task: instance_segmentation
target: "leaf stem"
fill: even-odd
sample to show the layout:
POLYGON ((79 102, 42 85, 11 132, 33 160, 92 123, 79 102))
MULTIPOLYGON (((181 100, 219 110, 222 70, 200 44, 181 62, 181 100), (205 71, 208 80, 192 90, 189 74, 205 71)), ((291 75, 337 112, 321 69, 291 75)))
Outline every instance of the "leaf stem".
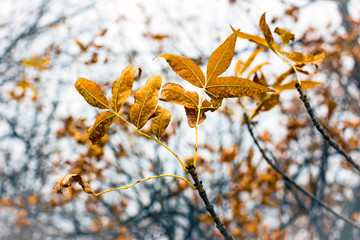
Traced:
POLYGON ((175 175, 167 174, 163 174, 165 175, 158 175, 145 178, 137 181, 127 186, 111 189, 98 193, 94 193, 94 196, 98 196, 109 192, 118 190, 127 189, 141 182, 143 182, 152 179, 163 177, 172 177, 180 179, 186 182, 192 189, 196 189, 196 187, 188 180, 182 177, 175 175))
POLYGON ((293 68, 297 78, 298 83, 301 87, 301 83, 298 71, 297 70, 296 66, 295 66, 290 62, 286 59, 284 55, 282 55, 282 60, 286 63, 288 64, 293 68))
POLYGON ((206 87, 206 82, 205 85, 204 85, 200 101, 197 107, 197 112, 198 110, 197 116, 195 128, 195 148, 193 164, 194 168, 196 169, 197 158, 198 146, 198 129, 200 117, 201 112, 202 108, 202 104, 206 87))

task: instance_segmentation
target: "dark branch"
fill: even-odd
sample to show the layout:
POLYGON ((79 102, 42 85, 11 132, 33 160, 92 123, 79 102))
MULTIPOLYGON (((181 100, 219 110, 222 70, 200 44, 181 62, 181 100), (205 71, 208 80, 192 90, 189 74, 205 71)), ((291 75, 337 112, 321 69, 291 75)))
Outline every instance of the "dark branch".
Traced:
POLYGON ((342 155, 343 155, 347 162, 351 164, 359 173, 360 171, 360 165, 355 162, 351 157, 350 155, 346 153, 336 141, 332 139, 328 132, 324 129, 320 122, 319 122, 315 116, 313 109, 311 107, 306 95, 304 95, 301 86, 297 83, 296 82, 296 87, 300 95, 300 99, 302 100, 313 123, 316 128, 321 134, 326 141, 336 150, 342 155))
POLYGON ((344 221, 353 227, 359 229, 360 231, 360 226, 345 216, 342 215, 336 212, 328 206, 322 201, 311 193, 307 191, 297 184, 293 179, 289 177, 278 167, 268 158, 264 150, 260 145, 258 141, 254 135, 252 127, 250 122, 246 113, 244 113, 244 119, 247 126, 249 132, 255 144, 261 153, 266 162, 278 173, 282 176, 284 180, 291 184, 297 189, 305 195, 310 198, 314 201, 319 205, 339 219, 343 220, 344 221))
POLYGON ((195 185, 198 191, 200 196, 204 202, 206 206, 207 211, 210 213, 216 225, 216 226, 220 232, 224 237, 227 240, 234 240, 234 238, 231 233, 226 227, 222 221, 220 220, 215 211, 213 206, 210 202, 208 198, 205 190, 203 186, 201 181, 199 179, 196 170, 192 164, 189 164, 187 167, 191 176, 195 183, 195 185))

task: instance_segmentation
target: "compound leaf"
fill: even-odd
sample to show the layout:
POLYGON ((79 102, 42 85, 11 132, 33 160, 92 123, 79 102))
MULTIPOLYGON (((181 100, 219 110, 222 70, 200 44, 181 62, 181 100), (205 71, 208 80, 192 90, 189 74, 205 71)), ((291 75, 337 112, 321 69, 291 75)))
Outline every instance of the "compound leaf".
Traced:
POLYGON ((96 83, 84 78, 79 78, 75 83, 75 87, 76 89, 84 98, 90 105, 101 109, 109 109, 109 106, 108 101, 98 85, 96 83))
POLYGON ((188 108, 197 108, 199 101, 199 97, 197 92, 186 91, 183 87, 177 84, 173 83, 168 83, 163 86, 161 93, 160 100, 161 100, 178 104, 184 106, 188 108))
POLYGON ((112 98, 110 99, 110 103, 112 107, 115 112, 118 112, 123 104, 126 102, 127 98, 131 95, 132 91, 133 81, 134 83, 136 71, 139 69, 139 73, 138 77, 140 77, 141 73, 141 69, 137 67, 133 66, 128 66, 122 71, 121 75, 118 79, 113 82, 112 89, 112 98))
POLYGON ((59 178, 56 180, 57 186, 53 188, 59 193, 62 193, 62 188, 70 187, 72 183, 77 182, 79 183, 85 192, 91 194, 95 194, 85 179, 78 174, 68 174, 64 176, 59 178))
POLYGON ((231 63, 234 53, 235 46, 239 30, 237 30, 229 36, 211 55, 208 62, 207 67, 206 82, 208 83, 227 70, 231 63))
POLYGON ((161 88, 162 79, 160 75, 152 75, 147 81, 145 85, 136 92, 134 98, 135 98, 135 102, 130 109, 130 121, 140 130, 146 123, 155 110, 158 102, 159 89, 161 88))
POLYGON ((94 144, 98 143, 98 142, 106 133, 108 129, 114 121, 116 116, 113 112, 109 111, 107 111, 103 113, 98 115, 96 118, 94 125, 88 130, 88 134, 90 141, 94 144))
POLYGON ((155 112, 155 116, 151 121, 151 129, 155 136, 159 139, 164 133, 170 122, 172 115, 172 113, 168 110, 158 105, 155 112))
POLYGON ((173 54, 160 54, 162 55, 157 55, 164 58, 168 63, 175 73, 176 73, 182 78, 197 87, 202 88, 204 88, 203 87, 205 83, 205 78, 204 74, 198 65, 190 59, 186 57, 173 54))
POLYGON ((247 79, 236 77, 219 77, 208 85, 206 89, 207 93, 213 98, 229 98, 245 96, 249 96, 256 93, 271 92, 275 91, 264 86, 247 79))

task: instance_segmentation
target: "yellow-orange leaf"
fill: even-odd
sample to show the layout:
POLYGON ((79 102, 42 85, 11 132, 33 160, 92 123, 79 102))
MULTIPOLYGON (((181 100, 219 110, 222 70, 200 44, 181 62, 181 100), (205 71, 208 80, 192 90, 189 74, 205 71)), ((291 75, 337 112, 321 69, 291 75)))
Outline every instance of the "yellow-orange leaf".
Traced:
POLYGON ((287 71, 277 77, 275 81, 274 86, 276 89, 276 85, 277 86, 283 82, 287 77, 293 73, 294 73, 294 70, 291 66, 287 71))
POLYGON ((49 63, 50 65, 50 59, 48 58, 43 58, 36 54, 35 54, 32 59, 25 59, 20 62, 26 67, 32 67, 36 68, 40 71, 42 71, 50 68, 49 63))
POLYGON ((161 100, 178 104, 184 106, 188 108, 197 108, 199 101, 199 97, 197 92, 186 91, 183 87, 177 84, 173 83, 167 83, 162 88, 160 100, 161 100))
POLYGON ((145 85, 136 92, 134 98, 135 98, 135 102, 130 110, 130 121, 140 130, 146 123, 154 112, 156 108, 158 101, 159 90, 161 86, 162 80, 161 75, 152 75, 147 81, 145 85))
POLYGON ((253 61, 256 56, 262 51, 265 49, 262 48, 258 48, 260 49, 256 49, 246 61, 243 65, 239 73, 241 75, 244 71, 248 70, 247 69, 253 61))
POLYGON ((237 37, 239 30, 237 30, 229 36, 211 55, 209 59, 209 61, 207 65, 207 74, 206 78, 207 83, 208 83, 227 70, 231 63, 234 53, 235 46, 237 37))
POLYGON ((265 12, 261 17, 259 24, 259 26, 263 34, 268 45, 273 52, 277 54, 277 50, 276 52, 274 45, 275 46, 274 40, 272 34, 268 25, 266 22, 265 17, 265 12))
MULTIPOLYGON (((198 111, 198 109, 190 108, 185 107, 185 110, 188 121, 189 126, 192 128, 194 128, 196 126, 198 111)), ((204 110, 201 110, 198 124, 200 124, 205 121, 206 117, 205 112, 204 110)))
POLYGON ((76 90, 78 91, 91 106, 97 107, 101 109, 108 109, 109 107, 108 101, 98 85, 96 83, 84 78, 80 78, 76 81, 75 86, 76 90))
POLYGON ((247 78, 251 78, 249 77, 255 73, 255 72, 260 71, 261 71, 261 68, 266 65, 267 65, 271 64, 269 62, 265 62, 265 63, 260 64, 256 66, 251 70, 247 76, 247 78))
POLYGON ((213 108, 211 111, 214 111, 220 107, 222 103, 223 99, 221 98, 212 98, 210 101, 211 104, 213 108))
POLYGON ((98 142, 106 133, 108 129, 114 121, 115 119, 115 115, 113 112, 107 111, 103 113, 98 115, 96 118, 94 125, 88 130, 88 134, 90 141, 94 144, 98 143, 98 142))
POLYGON ((204 88, 203 87, 205 83, 205 77, 202 71, 197 64, 190 59, 186 57, 173 54, 160 54, 162 55, 157 55, 164 58, 168 63, 175 73, 176 73, 182 78, 197 87, 202 88, 204 88))
POLYGON ((294 41, 295 39, 295 35, 289 31, 284 29, 280 28, 277 27, 274 31, 275 33, 279 35, 283 44, 283 46, 286 46, 290 41, 294 41))
POLYGON ((160 106, 157 106, 155 113, 155 119, 154 117, 151 121, 151 129, 152 131, 158 139, 163 135, 170 122, 172 115, 172 113, 168 110, 160 106))
POLYGON ((240 60, 238 60, 235 65, 235 76, 240 77, 241 77, 243 64, 245 64, 240 60))
POLYGON ((249 121, 251 121, 255 115, 256 116, 259 112, 263 111, 267 111, 271 109, 277 105, 278 103, 279 105, 279 94, 268 94, 262 99, 260 101, 249 117, 249 121))
POLYGON ((321 63, 324 60, 325 56, 325 52, 320 53, 315 55, 305 55, 299 52, 293 52, 289 53, 285 52, 284 53, 288 59, 289 57, 289 59, 297 64, 308 64, 312 65, 321 63))
POLYGON ((137 67, 133 66, 127 66, 122 72, 120 77, 116 80, 114 82, 112 86, 112 98, 110 99, 110 103, 115 112, 118 112, 123 104, 126 102, 127 98, 131 95, 132 91, 133 81, 134 83, 136 71, 139 69, 139 73, 138 77, 140 77, 141 73, 141 69, 137 67))
MULTIPOLYGON (((269 46, 265 39, 258 36, 249 34, 239 31, 237 35, 239 38, 247 40, 255 43, 260 46, 265 48, 269 48, 269 46)), ((274 43, 274 46, 277 51, 280 52, 281 48, 278 44, 274 43)), ((232 28, 233 32, 234 31, 236 30, 232 28)))
POLYGON ((247 79, 235 77, 219 77, 213 81, 207 86, 206 90, 209 96, 213 98, 228 98, 245 96, 249 96, 256 93, 271 92, 275 92, 273 90, 247 79))
POLYGON ((53 188, 59 193, 62 193, 62 188, 70 187, 72 183, 77 182, 79 183, 85 192, 90 194, 94 194, 93 190, 90 187, 86 180, 78 174, 68 174, 64 176, 59 178, 56 180, 57 186, 53 188))
MULTIPOLYGON (((301 81, 301 85, 302 89, 310 89, 319 85, 323 83, 324 82, 316 82, 309 80, 303 80, 305 81, 301 81)), ((280 92, 281 91, 287 90, 291 90, 296 89, 295 85, 298 81, 296 80, 280 86, 276 87, 276 90, 280 92)))

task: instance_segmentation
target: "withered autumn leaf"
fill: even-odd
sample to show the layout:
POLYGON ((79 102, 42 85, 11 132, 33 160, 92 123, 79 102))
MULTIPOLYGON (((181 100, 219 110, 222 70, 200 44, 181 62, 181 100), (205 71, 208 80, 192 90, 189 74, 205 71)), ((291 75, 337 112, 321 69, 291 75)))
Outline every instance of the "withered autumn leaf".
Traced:
POLYGON ((93 144, 97 144, 100 139, 105 135, 108 129, 114 121, 116 116, 113 112, 109 111, 106 111, 106 112, 99 114, 96 118, 95 122, 92 127, 88 130, 88 134, 89 138, 92 143, 93 144))
POLYGON ((58 192, 56 193, 62 193, 62 188, 66 188, 71 186, 72 183, 77 182, 78 182, 86 193, 91 194, 95 194, 85 179, 78 174, 68 174, 64 176, 59 178, 56 180, 57 186, 53 188, 58 192))
POLYGON ((276 89, 276 85, 277 86, 283 82, 288 76, 295 72, 293 68, 291 66, 287 71, 278 76, 275 81, 274 86, 276 89))
POLYGON ((208 85, 206 89, 208 95, 213 98, 229 98, 245 96, 249 96, 256 93, 271 92, 275 92, 273 90, 247 79, 236 77, 219 77, 208 85))
POLYGON ((276 27, 274 31, 274 32, 280 36, 283 46, 283 47, 287 45, 290 41, 294 41, 295 39, 295 35, 289 31, 281 28, 276 27))
POLYGON ((132 91, 132 88, 135 78, 136 71, 139 70, 138 78, 141 74, 141 69, 137 67, 133 66, 128 66, 122 71, 121 75, 118 79, 113 82, 112 89, 112 98, 110 99, 110 103, 112 107, 115 112, 118 112, 123 104, 126 102, 127 98, 131 95, 132 91))
POLYGON ((136 92, 134 98, 135 98, 135 102, 130 109, 130 121, 140 130, 146 123, 154 112, 156 108, 158 102, 159 94, 159 90, 161 86, 162 80, 161 75, 151 75, 145 85, 136 92))
POLYGON ((266 22, 265 17, 265 13, 261 16, 259 24, 260 29, 262 32, 269 47, 274 53, 278 54, 275 48, 275 45, 273 37, 270 29, 267 23, 266 22))
MULTIPOLYGON (((236 76, 240 77, 244 71, 248 70, 247 69, 251 64, 257 55, 264 50, 263 48, 259 48, 254 51, 253 52, 250 56, 241 67, 241 68, 238 69, 236 68, 235 69, 236 76)), ((239 67, 241 66, 236 65, 236 67, 239 67)))
POLYGON ((232 59, 234 55, 235 46, 239 30, 236 30, 212 53, 209 59, 207 66, 206 81, 207 85, 209 83, 214 79, 227 70, 231 63, 232 59))
MULTIPOLYGON (((194 128, 196 126, 198 111, 198 109, 190 108, 185 107, 185 110, 189 126, 192 128, 194 128)), ((201 110, 199 118, 199 123, 198 121, 199 126, 202 122, 204 122, 206 118, 205 111, 206 110, 201 110)))
POLYGON ((161 93, 160 100, 175 103, 184 106, 188 108, 197 108, 197 107, 199 103, 199 97, 197 92, 186 91, 183 87, 177 84, 173 83, 168 83, 163 86, 161 93))
POLYGON ((158 105, 155 112, 155 116, 151 121, 151 129, 155 136, 159 139, 164 133, 170 122, 172 115, 172 113, 168 110, 158 105))
POLYGON ((157 56, 159 56, 164 58, 168 63, 175 73, 176 73, 182 78, 197 87, 202 88, 204 88, 203 87, 205 83, 205 77, 202 71, 198 65, 190 59, 186 57, 182 56, 179 56, 175 54, 161 54, 157 56))
POLYGON ((325 52, 313 55, 309 54, 310 55, 305 55, 299 52, 289 52, 291 53, 284 52, 285 56, 297 64, 306 64, 313 65, 321 63, 324 59, 326 55, 325 56, 325 52))
MULTIPOLYGON (((244 39, 257 44, 258 45, 265 48, 269 48, 269 46, 267 42, 264 38, 254 35, 249 34, 239 31, 237 35, 238 38, 244 39)), ((275 43, 273 44, 274 48, 279 52, 281 51, 281 46, 275 43)), ((235 30, 235 29, 231 27, 234 32, 235 30)))
POLYGON ((108 101, 98 85, 96 83, 84 78, 79 78, 75 83, 75 87, 76 89, 84 98, 91 106, 97 107, 101 109, 110 109, 108 101))
MULTIPOLYGON (((297 80, 281 85, 282 86, 277 86, 275 89, 280 92, 286 90, 291 90, 296 89, 295 84, 299 82, 297 80)), ((321 84, 323 84, 323 82, 316 82, 309 80, 303 80, 305 81, 301 81, 301 85, 302 89, 307 90, 305 89, 310 89, 317 86, 321 84)))
POLYGON ((262 111, 266 111, 270 110, 278 104, 279 104, 279 94, 267 94, 260 100, 255 108, 252 112, 249 117, 249 121, 251 121, 256 115, 262 111))

